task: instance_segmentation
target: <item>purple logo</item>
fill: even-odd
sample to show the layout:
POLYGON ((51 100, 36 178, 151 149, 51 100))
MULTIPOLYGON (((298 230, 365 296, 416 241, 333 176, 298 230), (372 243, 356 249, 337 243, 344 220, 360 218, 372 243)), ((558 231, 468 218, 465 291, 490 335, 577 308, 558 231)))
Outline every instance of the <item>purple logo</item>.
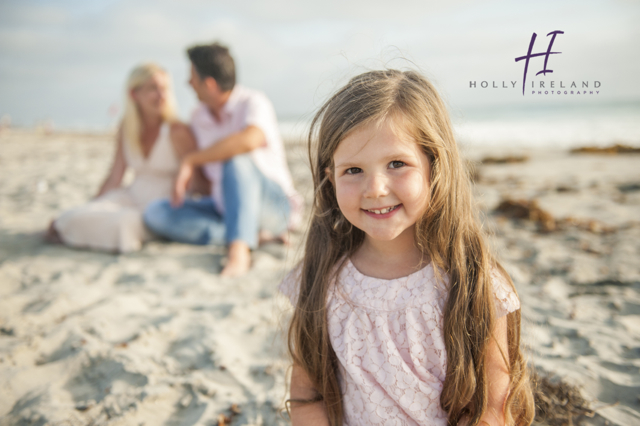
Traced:
POLYGON ((516 62, 523 60, 525 60, 525 64, 523 82, 523 95, 524 97, 524 92, 529 61, 532 57, 545 56, 544 65, 543 69, 535 74, 537 75, 542 74, 546 76, 547 73, 553 73, 553 70, 547 69, 547 65, 550 54, 559 54, 563 52, 552 52, 551 50, 555 39, 558 34, 564 34, 564 31, 555 30, 547 34, 547 36, 552 35, 552 37, 550 41, 546 52, 543 52, 532 54, 533 45, 534 45, 537 35, 536 33, 533 33, 529 46, 527 55, 516 58, 515 59, 516 62))

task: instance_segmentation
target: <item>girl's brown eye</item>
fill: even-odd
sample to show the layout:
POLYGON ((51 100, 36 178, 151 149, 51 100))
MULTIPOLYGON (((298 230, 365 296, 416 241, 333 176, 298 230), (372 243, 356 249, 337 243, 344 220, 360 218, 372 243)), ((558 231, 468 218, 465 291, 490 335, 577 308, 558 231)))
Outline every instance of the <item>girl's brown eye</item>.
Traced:
POLYGON ((362 169, 355 167, 351 167, 353 168, 346 169, 345 172, 347 174, 356 174, 361 172, 362 170, 362 169))
POLYGON ((393 168, 399 168, 404 166, 405 164, 404 162, 400 161, 393 161, 390 163, 390 167, 393 168))

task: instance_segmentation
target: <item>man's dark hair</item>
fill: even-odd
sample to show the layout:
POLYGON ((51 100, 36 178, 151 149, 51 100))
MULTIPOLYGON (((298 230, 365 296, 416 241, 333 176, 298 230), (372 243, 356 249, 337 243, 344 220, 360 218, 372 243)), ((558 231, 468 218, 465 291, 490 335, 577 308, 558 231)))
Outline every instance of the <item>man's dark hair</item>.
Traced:
POLYGON ((214 78, 221 90, 225 92, 233 89, 236 81, 235 64, 228 48, 216 42, 216 43, 205 45, 197 45, 186 50, 190 60, 198 74, 202 78, 210 77, 214 78))

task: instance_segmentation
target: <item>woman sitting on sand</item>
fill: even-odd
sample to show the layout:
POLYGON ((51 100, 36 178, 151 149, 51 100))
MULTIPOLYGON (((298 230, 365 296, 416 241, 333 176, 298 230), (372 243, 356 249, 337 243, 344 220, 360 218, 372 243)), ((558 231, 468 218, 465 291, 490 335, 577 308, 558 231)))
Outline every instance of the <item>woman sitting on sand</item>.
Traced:
POLYGON ((139 250, 141 246, 151 235, 144 225, 141 214, 150 202, 170 196, 181 158, 197 146, 188 126, 176 120, 174 103, 169 76, 162 68, 154 64, 145 64, 135 68, 131 73, 127 82, 126 105, 124 115, 116 137, 116 154, 109 173, 94 199, 87 204, 65 212, 50 224, 46 238, 49 242, 58 242, 75 247, 115 252, 129 252, 139 250), (135 171, 135 178, 132 184, 126 187, 121 187, 124 174, 129 166, 135 171))

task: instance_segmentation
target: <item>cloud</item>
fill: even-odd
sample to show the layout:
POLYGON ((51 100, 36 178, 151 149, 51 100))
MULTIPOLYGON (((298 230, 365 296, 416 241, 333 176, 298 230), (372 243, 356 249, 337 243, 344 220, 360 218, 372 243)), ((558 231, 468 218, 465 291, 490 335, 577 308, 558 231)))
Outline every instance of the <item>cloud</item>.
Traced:
POLYGON ((152 59, 171 71, 182 116, 186 119, 196 100, 186 84, 188 65, 184 50, 193 43, 220 40, 230 45, 237 62, 240 82, 267 92, 281 118, 308 114, 352 74, 371 67, 416 65, 435 81, 452 104, 458 106, 504 104, 524 101, 512 92, 486 93, 468 90, 469 79, 521 79, 522 66, 513 59, 525 52, 532 31, 539 33, 537 49, 544 49, 546 32, 562 28, 566 33, 555 42, 565 50, 553 60, 557 74, 570 78, 597 78, 603 81, 604 99, 640 98, 640 87, 633 82, 640 70, 639 31, 640 5, 629 2, 582 1, 558 2, 547 0, 528 5, 502 0, 493 2, 402 0, 393 2, 328 0, 320 2, 297 2, 292 0, 217 2, 201 0, 61 1, 11 0, 0 3, 0 114, 11 114, 15 121, 28 125, 48 116, 61 125, 103 125, 109 124, 108 107, 120 102, 126 75, 135 64, 152 59))

